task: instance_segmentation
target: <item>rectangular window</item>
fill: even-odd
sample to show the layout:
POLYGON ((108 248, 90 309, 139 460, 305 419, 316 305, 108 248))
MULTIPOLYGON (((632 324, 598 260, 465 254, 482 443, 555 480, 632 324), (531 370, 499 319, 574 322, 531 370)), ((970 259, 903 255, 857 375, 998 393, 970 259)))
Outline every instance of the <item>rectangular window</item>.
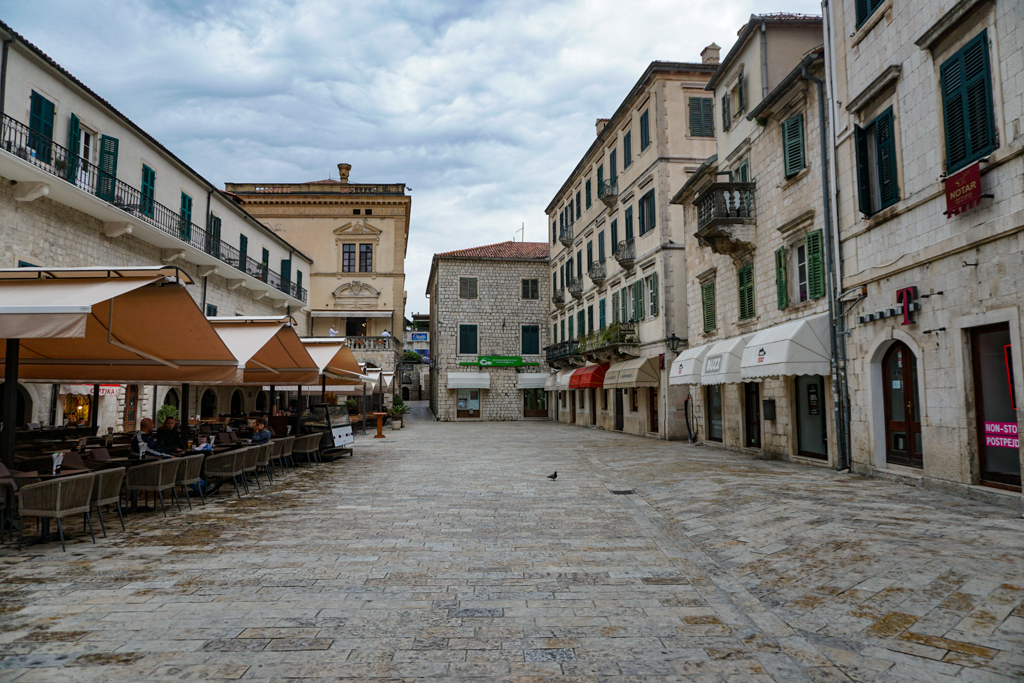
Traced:
POLYGON ((777 295, 777 301, 779 310, 785 309, 788 305, 787 265, 786 260, 786 247, 782 246, 775 251, 775 260, 777 295))
POLYGON ((738 282, 739 316, 740 320, 752 319, 755 315, 753 265, 746 265, 738 271, 738 282))
POLYGON ((239 238, 239 261, 238 268, 244 272, 247 272, 247 265, 248 257, 247 255, 248 241, 247 235, 241 234, 239 238))
POLYGON ((638 228, 641 236, 654 229, 655 225, 655 204, 654 189, 651 189, 641 197, 638 203, 638 228))
POLYGON ((868 217, 897 202, 899 198, 895 148, 893 107, 889 108, 864 128, 855 125, 855 143, 857 171, 859 210, 868 217))
POLYGON ((55 113, 55 107, 54 103, 33 90, 30 97, 30 108, 28 145, 37 160, 47 164, 52 163, 52 144, 55 113))
POLYGON ((616 290, 612 295, 611 307, 612 311, 612 324, 616 324, 619 323, 619 303, 620 293, 616 290))
POLYGON ((745 159, 737 166, 737 182, 744 183, 750 182, 749 159, 745 159))
POLYGON ((594 308, 592 304, 587 307, 587 326, 588 334, 592 334, 594 331, 594 308))
POLYGON ((627 168, 631 165, 632 161, 631 135, 631 131, 627 131, 623 137, 623 169, 627 168))
POLYGON ((342 272, 355 272, 356 266, 356 245, 352 244, 342 244, 342 272))
POLYGON ((713 332, 716 328, 715 289, 714 282, 707 282, 701 286, 702 312, 704 332, 713 332))
POLYGON ((539 280, 534 278, 527 278, 521 280, 521 292, 523 300, 539 300, 539 280))
POLYGON ((628 287, 625 287, 620 290, 620 322, 624 323, 629 322, 630 317, 628 312, 630 304, 629 301, 629 293, 630 291, 628 287))
POLYGON ((266 283, 268 273, 269 265, 269 250, 263 247, 262 252, 262 258, 259 271, 259 277, 266 283))
POLYGON ((575 205, 576 219, 580 219, 582 214, 581 205, 581 192, 577 190, 575 198, 575 205))
POLYGON ((876 10, 883 4, 885 0, 855 0, 856 22, 856 28, 859 29, 876 10))
POLYGON ((291 277, 291 259, 281 259, 280 271, 282 286, 284 286, 290 281, 291 277))
POLYGON ((373 245, 369 244, 359 244, 359 272, 373 272, 373 245))
POLYGON ((625 229, 625 240, 628 241, 633 239, 633 209, 631 206, 626 208, 624 213, 625 229))
POLYGON ((806 242, 797 246, 795 251, 797 282, 797 291, 798 301, 802 303, 809 299, 807 251, 806 242))
POLYGON ((221 237, 222 219, 215 215, 211 214, 209 218, 207 241, 207 253, 217 258, 221 258, 221 237))
POLYGON ((540 344, 539 331, 540 329, 538 325, 522 325, 521 342, 521 356, 536 355, 540 354, 540 344))
POLYGON ((557 226, 557 221, 553 220, 551 226, 551 240, 552 244, 556 243, 558 235, 557 226))
POLYGON ((557 343, 558 339, 558 325, 556 321, 552 327, 552 343, 557 343))
POLYGON ((474 355, 478 354, 478 342, 477 325, 459 325, 459 348, 458 353, 465 355, 474 355))
POLYGON ((577 279, 582 279, 582 251, 578 251, 576 255, 576 275, 577 279))
POLYGON ((565 272, 566 266, 564 264, 559 267, 560 284, 560 288, 565 288, 565 272))
POLYGON ((617 176, 617 150, 614 149, 609 152, 609 175, 610 179, 614 180, 617 176))
POLYGON ((459 277, 459 299, 476 299, 478 295, 477 278, 473 277, 459 277))
POLYGON ((606 299, 601 299, 598 303, 598 307, 599 329, 604 330, 606 326, 606 299))
POLYGON ((785 177, 789 178, 795 175, 805 168, 803 114, 798 114, 782 122, 781 127, 783 146, 784 169, 785 177))
POLYGON ((303 282, 303 274, 300 270, 296 270, 295 275, 296 295, 301 298, 301 293, 303 282))
POLYGON ((115 194, 119 141, 115 138, 103 134, 100 139, 99 148, 99 162, 98 167, 99 175, 97 180, 96 195, 101 199, 112 202, 115 194))
POLYGON ((578 333, 579 337, 583 337, 585 334, 585 311, 581 308, 577 313, 577 321, 578 333))
POLYGON ((192 197, 183 192, 181 194, 179 216, 179 238, 186 242, 191 242, 192 230, 192 197))
POLYGON ((603 262, 606 257, 605 248, 604 231, 599 232, 597 237, 598 247, 598 260, 603 262))
POLYGON ((617 251, 618 245, 618 230, 617 219, 613 219, 610 224, 610 247, 613 255, 617 251))
POLYGON ((982 158, 997 147, 994 119, 994 114, 987 31, 983 31, 960 50, 941 65, 940 72, 946 147, 946 163, 948 172, 952 173, 982 158))
POLYGON ((633 285, 633 316, 634 320, 639 321, 644 320, 646 316, 645 295, 645 281, 641 279, 636 281, 633 285))
POLYGON ((585 184, 585 195, 586 209, 590 209, 592 205, 592 190, 591 181, 588 177, 585 184))
POLYGON ((142 172, 141 193, 139 209, 140 213, 148 217, 152 218, 154 214, 155 178, 156 175, 155 170, 144 164, 142 167, 142 172))
POLYGON ((564 343, 567 339, 566 332, 566 320, 563 318, 560 322, 560 341, 564 343))
POLYGON ((568 316, 568 339, 571 341, 575 339, 574 330, 574 316, 570 313, 568 316))
POLYGON ((604 182, 604 167, 602 163, 597 169, 597 187, 600 199, 601 186, 604 182))
POLYGON ((819 298, 825 296, 825 278, 823 244, 823 230, 817 230, 806 235, 808 283, 808 293, 810 298, 819 298))
POLYGON ((587 251, 587 267, 588 271, 592 268, 593 264, 593 242, 588 240, 586 249, 587 251))
POLYGON ((658 290, 658 277, 657 273, 652 273, 652 275, 647 278, 648 296, 648 312, 651 317, 656 317, 659 313, 658 290))
POLYGON ((732 118, 731 104, 730 99, 730 92, 725 92, 721 98, 723 132, 730 130, 732 118))
POLYGON ((639 123, 640 129, 640 138, 641 152, 645 150, 649 146, 651 141, 650 137, 649 120, 649 110, 646 110, 641 114, 639 123))
POLYGON ((206 304, 206 317, 216 317, 218 314, 218 306, 211 304, 206 304))
POLYGON ((713 114, 713 98, 695 97, 689 98, 689 121, 690 135, 693 137, 715 137, 713 114))

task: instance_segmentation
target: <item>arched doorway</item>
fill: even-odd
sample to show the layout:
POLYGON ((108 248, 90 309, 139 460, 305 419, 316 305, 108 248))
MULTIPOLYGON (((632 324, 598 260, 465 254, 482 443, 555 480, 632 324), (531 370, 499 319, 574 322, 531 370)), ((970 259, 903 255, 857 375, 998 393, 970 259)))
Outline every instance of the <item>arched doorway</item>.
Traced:
MULTIPOLYGON (((18 383, 16 395, 16 429, 25 427, 32 420, 28 419, 31 417, 33 404, 30 396, 22 385, 18 383)), ((3 416, 4 400, 4 384, 0 382, 0 416, 3 416)))
POLYGON ((216 416, 217 408, 217 399, 215 394, 212 389, 207 389, 204 393, 201 400, 200 412, 201 418, 211 418, 216 416))
POLYGON ((401 392, 403 401, 410 401, 410 390, 408 386, 403 386, 401 392))
POLYGON ((240 390, 236 389, 232 394, 231 399, 231 417, 241 417, 243 414, 244 398, 240 390))
POLYGON ((177 408, 180 407, 180 399, 176 389, 170 389, 165 396, 163 404, 173 406, 177 408))
POLYGON ((886 434, 886 462, 893 464, 923 468, 923 448, 920 419, 920 403, 917 388, 917 376, 916 357, 907 345, 897 341, 892 344, 885 354, 882 361, 884 410, 886 434))
POLYGON ((267 412, 267 397, 266 392, 262 391, 257 393, 255 404, 255 412, 262 414, 267 412))

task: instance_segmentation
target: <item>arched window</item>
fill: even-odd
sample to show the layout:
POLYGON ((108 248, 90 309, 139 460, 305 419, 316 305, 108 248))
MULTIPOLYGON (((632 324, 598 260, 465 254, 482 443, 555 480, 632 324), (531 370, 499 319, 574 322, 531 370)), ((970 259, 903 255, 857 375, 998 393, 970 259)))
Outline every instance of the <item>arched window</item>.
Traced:
POLYGON ((243 415, 244 399, 242 392, 237 389, 232 393, 231 400, 231 417, 240 417, 243 415))
MULTIPOLYGON (((16 408, 16 428, 24 428, 30 421, 33 406, 31 397, 22 385, 18 383, 17 387, 16 408)), ((0 415, 3 415, 3 409, 4 403, 3 398, 4 384, 0 382, 0 415)))
POLYGON ((166 405, 170 405, 176 407, 180 407, 180 401, 179 396, 176 389, 171 388, 166 394, 163 403, 166 405))
POLYGON ((207 389, 204 393, 201 400, 201 409, 200 413, 202 418, 211 418, 216 416, 217 412, 217 399, 216 395, 212 389, 207 389))
POLYGON ((257 413, 267 413, 267 396, 265 391, 261 391, 257 393, 255 405, 255 409, 257 413))

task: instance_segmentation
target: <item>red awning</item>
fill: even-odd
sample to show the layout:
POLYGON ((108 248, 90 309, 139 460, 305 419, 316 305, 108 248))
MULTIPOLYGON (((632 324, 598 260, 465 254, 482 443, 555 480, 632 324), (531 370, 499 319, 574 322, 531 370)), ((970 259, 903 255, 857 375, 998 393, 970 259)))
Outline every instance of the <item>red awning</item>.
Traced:
POLYGON ((609 363, 605 363, 598 365, 592 365, 577 369, 570 378, 569 390, 593 388, 599 389, 603 387, 605 375, 609 367, 609 363))

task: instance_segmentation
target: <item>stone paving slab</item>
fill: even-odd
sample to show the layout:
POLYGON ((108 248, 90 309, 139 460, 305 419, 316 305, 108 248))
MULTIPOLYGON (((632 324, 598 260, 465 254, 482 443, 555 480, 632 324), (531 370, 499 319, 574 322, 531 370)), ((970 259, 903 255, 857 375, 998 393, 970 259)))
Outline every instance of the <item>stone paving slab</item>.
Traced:
POLYGON ((541 422, 457 424, 414 419, 383 441, 358 437, 354 458, 284 473, 277 483, 240 500, 221 496, 189 512, 128 517, 129 529, 92 544, 78 535, 63 554, 55 545, 0 549, 0 682, 285 680, 292 681, 815 681, 1024 681, 1024 521, 1012 510, 804 465, 756 460, 734 453, 541 422))

